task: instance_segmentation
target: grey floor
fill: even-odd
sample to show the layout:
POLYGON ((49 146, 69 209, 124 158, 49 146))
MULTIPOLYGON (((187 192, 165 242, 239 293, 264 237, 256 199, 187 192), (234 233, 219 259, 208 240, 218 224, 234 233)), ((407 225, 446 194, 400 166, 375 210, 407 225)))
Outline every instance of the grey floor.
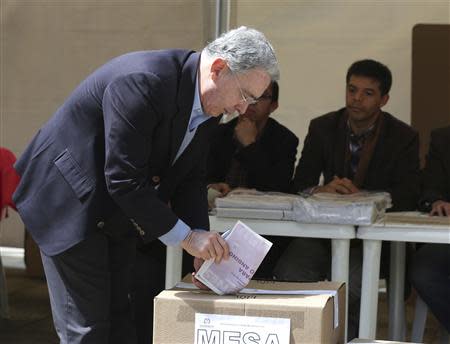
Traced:
MULTIPOLYGON (((14 259, 9 261, 4 259, 6 273, 10 310, 10 319, 0 319, 0 344, 49 344, 58 343, 56 334, 53 328, 47 288, 44 279, 31 278, 27 276, 22 262, 14 259)), ((386 294, 380 293, 379 313, 377 335, 377 339, 387 339, 388 328, 386 294)), ((429 314, 424 339, 425 343, 438 343, 439 331, 437 322, 432 315, 429 314)), ((411 325, 413 316, 414 295, 406 302, 408 329, 411 325)))

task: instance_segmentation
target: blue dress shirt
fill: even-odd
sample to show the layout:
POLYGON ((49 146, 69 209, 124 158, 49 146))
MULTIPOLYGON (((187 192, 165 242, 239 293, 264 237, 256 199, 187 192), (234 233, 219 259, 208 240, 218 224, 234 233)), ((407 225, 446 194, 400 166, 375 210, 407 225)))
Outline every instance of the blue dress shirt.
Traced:
MULTIPOLYGON (((212 117, 204 112, 201 103, 199 89, 198 72, 197 74, 193 105, 188 126, 183 140, 172 164, 173 165, 187 147, 192 140, 197 130, 198 126, 210 118, 212 117)), ((189 226, 179 219, 173 228, 167 233, 159 237, 158 239, 168 246, 178 246, 187 236, 191 230, 189 226)))

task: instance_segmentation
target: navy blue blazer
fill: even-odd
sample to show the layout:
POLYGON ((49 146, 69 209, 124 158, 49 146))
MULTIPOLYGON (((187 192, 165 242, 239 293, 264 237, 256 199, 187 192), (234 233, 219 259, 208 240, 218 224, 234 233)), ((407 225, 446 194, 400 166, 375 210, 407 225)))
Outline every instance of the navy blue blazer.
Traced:
POLYGON ((173 165, 174 159, 183 139, 191 113, 200 54, 184 50, 164 50, 135 52, 119 56, 99 68, 80 84, 53 116, 38 132, 15 165, 22 179, 14 195, 14 201, 27 228, 44 253, 48 255, 54 255, 66 250, 82 240, 93 231, 106 227, 121 230, 134 227, 146 243, 170 231, 180 217, 193 227, 208 229, 208 224, 205 172, 207 149, 206 141, 211 128, 217 126, 217 120, 211 119, 200 125, 191 143, 173 165))

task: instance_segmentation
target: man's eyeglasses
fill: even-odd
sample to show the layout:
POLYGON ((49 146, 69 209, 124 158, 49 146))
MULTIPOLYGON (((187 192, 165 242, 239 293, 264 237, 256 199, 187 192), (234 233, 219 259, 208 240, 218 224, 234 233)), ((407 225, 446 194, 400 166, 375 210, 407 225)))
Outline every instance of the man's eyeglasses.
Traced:
POLYGON ((251 96, 246 96, 243 91, 240 84, 239 80, 237 76, 234 72, 232 72, 233 76, 234 76, 240 92, 241 94, 242 102, 246 103, 249 105, 253 105, 257 103, 261 97, 257 99, 251 96))

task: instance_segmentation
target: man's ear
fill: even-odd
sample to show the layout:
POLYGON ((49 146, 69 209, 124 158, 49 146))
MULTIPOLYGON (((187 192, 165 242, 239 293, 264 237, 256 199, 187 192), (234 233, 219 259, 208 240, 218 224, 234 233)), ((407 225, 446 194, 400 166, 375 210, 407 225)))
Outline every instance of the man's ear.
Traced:
POLYGON ((386 95, 382 96, 381 101, 380 108, 387 104, 387 103, 389 99, 389 94, 384 94, 386 95))
POLYGON ((278 101, 272 101, 270 107, 270 113, 271 113, 277 109, 279 104, 278 105, 278 101))
POLYGON ((217 57, 212 61, 210 69, 211 78, 215 81, 218 77, 229 69, 226 60, 223 59, 219 57, 217 57))

